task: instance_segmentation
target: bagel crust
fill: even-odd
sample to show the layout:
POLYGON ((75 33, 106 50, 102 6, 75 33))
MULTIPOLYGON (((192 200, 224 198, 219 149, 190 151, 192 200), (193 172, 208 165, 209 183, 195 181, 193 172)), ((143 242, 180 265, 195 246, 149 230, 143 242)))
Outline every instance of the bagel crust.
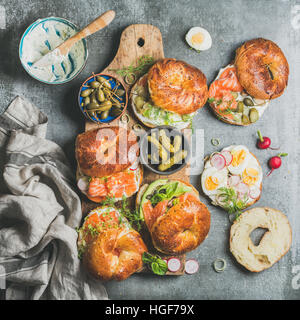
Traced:
POLYGON ((208 96, 207 80, 204 74, 198 69, 184 62, 174 59, 168 58, 159 61, 151 67, 148 73, 148 86, 151 99, 155 105, 160 107, 163 109, 183 115, 184 114, 190 114, 203 107, 207 100, 208 96))
POLYGON ((271 267, 275 263, 280 260, 282 256, 288 252, 290 248, 292 240, 292 231, 287 217, 280 211, 272 208, 265 207, 263 208, 256 208, 243 212, 239 219, 235 221, 230 230, 230 250, 238 262, 247 269, 253 272, 259 272, 271 267), (263 228, 267 229, 263 237, 258 245, 254 245, 249 235, 257 228, 263 228))
POLYGON ((133 132, 121 127, 106 127, 108 128, 103 128, 91 130, 78 135, 76 141, 75 152, 80 171, 85 175, 92 177, 105 177, 125 170, 131 166, 136 161, 139 150, 136 136, 133 132))
POLYGON ((269 40, 258 38, 245 42, 241 47, 237 49, 234 63, 236 67, 238 79, 240 83, 247 93, 253 97, 259 99, 273 99, 282 95, 288 83, 289 67, 286 57, 278 46, 273 42, 269 40))

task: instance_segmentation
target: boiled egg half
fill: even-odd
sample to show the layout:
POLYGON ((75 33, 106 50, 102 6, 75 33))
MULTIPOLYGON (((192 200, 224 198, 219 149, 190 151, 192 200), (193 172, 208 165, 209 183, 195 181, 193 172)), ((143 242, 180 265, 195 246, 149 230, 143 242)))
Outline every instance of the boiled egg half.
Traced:
POLYGON ((206 29, 199 27, 194 27, 190 29, 186 35, 186 40, 190 47, 191 47, 196 50, 202 51, 210 49, 212 45, 212 39, 209 33, 206 29))

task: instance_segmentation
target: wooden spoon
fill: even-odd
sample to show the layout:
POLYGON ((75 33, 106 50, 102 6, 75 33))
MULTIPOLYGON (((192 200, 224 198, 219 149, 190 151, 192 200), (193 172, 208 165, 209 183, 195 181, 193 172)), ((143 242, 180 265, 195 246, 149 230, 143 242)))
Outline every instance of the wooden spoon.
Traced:
POLYGON ((115 16, 115 11, 110 10, 107 11, 97 18, 87 26, 76 34, 68 39, 53 50, 49 52, 34 63, 32 67, 41 68, 46 67, 53 64, 62 62, 64 58, 68 53, 73 45, 77 42, 104 28, 111 23, 115 16))

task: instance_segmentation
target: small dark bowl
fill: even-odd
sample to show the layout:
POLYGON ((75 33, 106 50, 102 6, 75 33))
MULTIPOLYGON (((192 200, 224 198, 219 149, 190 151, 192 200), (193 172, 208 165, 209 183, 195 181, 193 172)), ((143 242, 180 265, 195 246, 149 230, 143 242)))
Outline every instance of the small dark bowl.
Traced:
POLYGON ((190 148, 189 143, 183 133, 174 127, 165 125, 164 126, 160 126, 150 129, 141 137, 140 144, 140 159, 143 165, 151 171, 157 174, 162 175, 170 175, 184 168, 187 164, 190 157, 190 148), (148 155, 149 153, 149 142, 146 138, 153 132, 159 132, 160 129, 163 129, 169 131, 169 133, 172 133, 172 137, 179 135, 182 137, 182 146, 180 150, 184 150, 187 151, 187 155, 182 162, 183 163, 175 164, 170 168, 165 171, 158 170, 158 164, 153 164, 149 163, 148 155))
POLYGON ((125 112, 127 108, 128 100, 128 93, 126 88, 122 81, 121 81, 115 77, 107 74, 99 73, 98 74, 94 74, 85 80, 85 81, 80 88, 78 96, 78 101, 80 109, 87 119, 99 124, 107 124, 115 120, 120 118, 125 112), (109 115, 105 120, 99 119, 98 115, 94 116, 89 115, 85 110, 85 109, 82 105, 84 97, 81 97, 81 92, 87 89, 87 85, 91 82, 95 80, 97 76, 100 76, 108 80, 108 78, 112 88, 113 90, 116 86, 118 81, 119 85, 116 89, 123 89, 125 92, 124 96, 120 99, 117 99, 122 103, 124 103, 124 107, 121 114, 117 117, 113 117, 109 115))

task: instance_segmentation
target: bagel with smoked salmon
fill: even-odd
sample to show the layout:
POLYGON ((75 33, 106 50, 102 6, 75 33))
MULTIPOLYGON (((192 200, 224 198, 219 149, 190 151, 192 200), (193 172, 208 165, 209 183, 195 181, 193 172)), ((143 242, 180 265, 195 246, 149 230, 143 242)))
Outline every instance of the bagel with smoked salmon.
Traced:
POLYGON ((273 42, 269 40, 258 38, 246 42, 236 50, 235 58, 233 63, 220 70, 216 79, 210 84, 208 101, 210 106, 219 119, 227 123, 236 125, 245 126, 249 125, 257 121, 261 117, 268 106, 271 99, 274 99, 282 95, 288 83, 289 67, 286 57, 279 47, 273 42))
POLYGON ((118 209, 108 206, 103 206, 92 210, 85 219, 83 225, 79 230, 78 243, 78 247, 79 257, 81 257, 84 265, 88 272, 96 278, 104 281, 113 280, 124 280, 134 273, 139 271, 143 268, 142 255, 147 249, 139 233, 132 228, 127 220, 120 213, 118 209))
POLYGON ((210 213, 206 206, 200 201, 198 191, 190 184, 180 180, 159 179, 148 185, 142 186, 137 196, 136 205, 139 211, 140 217, 145 220, 145 224, 151 236, 154 247, 159 251, 166 254, 182 254, 195 249, 204 241, 208 234, 210 227, 210 213))
POLYGON ((79 134, 76 140, 76 147, 75 152, 78 165, 77 176, 77 183, 80 190, 91 200, 99 203, 108 198, 118 201, 131 196, 137 192, 142 181, 143 173, 142 167, 138 162, 139 149, 136 136, 133 132, 121 127, 107 127, 93 130, 79 134))
POLYGON ((182 61, 170 58, 166 58, 158 61, 152 66, 147 74, 143 76, 136 82, 131 91, 130 97, 133 110, 138 119, 148 127, 155 127, 161 125, 170 125, 182 129, 189 126, 196 111, 204 106, 207 100, 208 92, 206 77, 200 70, 182 61))

